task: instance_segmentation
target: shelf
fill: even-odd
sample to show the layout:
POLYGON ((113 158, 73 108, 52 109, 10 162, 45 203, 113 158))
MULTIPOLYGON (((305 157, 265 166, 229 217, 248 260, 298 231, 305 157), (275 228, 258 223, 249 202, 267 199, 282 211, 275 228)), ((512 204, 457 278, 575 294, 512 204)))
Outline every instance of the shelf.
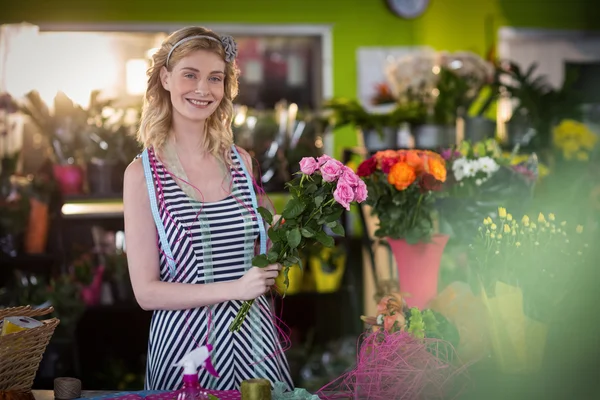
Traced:
POLYGON ((108 200, 104 201, 98 200, 92 200, 90 201, 66 202, 61 209, 62 214, 65 219, 88 218, 123 218, 123 202, 120 200, 108 200))

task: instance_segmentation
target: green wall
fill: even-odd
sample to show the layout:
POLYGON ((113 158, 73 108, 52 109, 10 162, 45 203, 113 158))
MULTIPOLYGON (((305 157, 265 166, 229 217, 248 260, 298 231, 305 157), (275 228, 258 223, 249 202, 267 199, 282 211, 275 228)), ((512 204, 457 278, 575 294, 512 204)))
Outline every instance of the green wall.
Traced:
MULTIPOLYGON (((333 28, 334 95, 355 97, 357 88, 355 53, 358 46, 428 45, 440 50, 455 50, 464 49, 483 54, 490 45, 490 35, 486 35, 485 20, 492 21, 494 28, 502 26, 539 27, 558 29, 600 29, 600 7, 592 7, 599 0, 431 0, 431 4, 425 15, 413 21, 405 21, 394 16, 387 8, 384 0, 174 0, 167 1, 136 0, 22 0, 4 2, 0 12, 0 22, 114 22, 121 21, 154 22, 220 23, 331 24, 333 28)), ((336 135, 336 147, 353 143, 354 134, 344 130, 336 135)))

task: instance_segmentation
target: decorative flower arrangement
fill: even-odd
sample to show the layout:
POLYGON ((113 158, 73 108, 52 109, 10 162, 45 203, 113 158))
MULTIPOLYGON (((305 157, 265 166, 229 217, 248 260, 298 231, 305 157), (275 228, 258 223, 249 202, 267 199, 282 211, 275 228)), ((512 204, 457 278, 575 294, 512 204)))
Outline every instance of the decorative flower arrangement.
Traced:
POLYGON ((504 208, 500 207, 495 218, 488 216, 483 220, 475 241, 469 245, 472 255, 471 266, 486 288, 490 288, 498 281, 522 288, 529 306, 526 310, 538 314, 546 311, 551 313, 551 306, 559 303, 567 293, 570 281, 576 273, 577 267, 582 265, 587 261, 588 245, 581 225, 572 226, 565 221, 559 222, 554 214, 550 213, 546 215, 539 213, 537 218, 530 218, 527 214, 518 220, 504 208))
POLYGON ((597 135, 593 132, 583 123, 574 120, 566 119, 560 122, 553 130, 553 142, 554 146, 561 154, 565 160, 572 160, 585 161, 589 160, 590 153, 594 148, 598 139, 597 135))
POLYGON ((370 326, 373 332, 377 332, 383 330, 388 333, 401 332, 406 332, 416 338, 422 338, 426 337, 443 339, 448 340, 454 344, 458 344, 458 334, 456 330, 441 314, 437 313, 430 309, 426 309, 422 311, 416 307, 408 307, 402 295, 398 293, 393 293, 382 298, 377 305, 377 317, 362 316, 361 320, 370 326))
MULTIPOLYGON (((447 322, 442 316, 430 310, 421 311, 417 308, 407 309, 400 294, 393 294, 382 298, 378 306, 379 317, 361 317, 374 327, 373 331, 365 333, 361 339, 355 367, 321 389, 318 394, 321 399, 334 399, 325 392, 332 391, 347 393, 353 398, 380 400, 397 398, 399 392, 406 399, 426 398, 431 399, 457 398, 466 383, 465 365, 459 360, 453 345, 448 341, 442 338, 441 325, 437 319, 447 322)), ((453 335, 457 337, 456 329, 448 323, 453 335)))
POLYGON ((426 242, 430 240, 433 229, 432 215, 434 200, 434 192, 440 190, 447 174, 445 162, 439 154, 431 151, 417 150, 385 150, 377 153, 360 164, 356 173, 365 180, 369 193, 368 203, 373 209, 373 213, 379 217, 379 225, 375 235, 379 237, 387 237, 395 239, 404 239, 409 243, 426 242))
MULTIPOLYGON (((302 264, 298 252, 304 248, 318 243, 326 247, 334 247, 334 239, 323 230, 327 228, 337 235, 343 236, 345 232, 339 220, 344 210, 350 210, 350 205, 355 202, 362 203, 368 198, 367 186, 348 166, 326 155, 316 158, 306 157, 301 160, 299 176, 286 184, 291 196, 282 213, 282 218, 275 221, 270 211, 260 206, 258 210, 267 223, 271 225, 268 232, 272 245, 267 254, 261 254, 253 258, 253 265, 257 267, 265 267, 270 264, 283 264, 284 283, 287 288, 289 282, 288 275, 290 267, 302 264)), ((254 301, 246 301, 243 305, 230 327, 230 331, 237 331, 241 326, 254 301)))

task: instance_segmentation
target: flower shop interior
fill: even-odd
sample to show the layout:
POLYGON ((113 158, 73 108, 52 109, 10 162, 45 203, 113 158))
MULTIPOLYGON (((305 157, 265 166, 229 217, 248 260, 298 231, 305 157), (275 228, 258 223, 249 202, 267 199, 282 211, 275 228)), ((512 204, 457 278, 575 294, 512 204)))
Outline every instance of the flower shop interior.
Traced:
MULTIPOLYGON (((274 222, 271 211, 261 212, 274 244, 278 229, 288 229, 281 242, 293 249, 268 296, 296 391, 268 391, 273 399, 538 399, 599 399, 600 336, 597 295, 600 223, 600 12, 595 0, 369 0, 230 0, 190 2, 28 0, 3 2, 0 11, 0 369, 0 394, 67 399, 123 394, 144 396, 152 311, 139 306, 130 280, 124 222, 123 190, 125 169, 144 150, 137 138, 152 58, 172 32, 187 26, 202 26, 236 39, 239 88, 230 122, 234 143, 251 154, 253 177, 284 222, 274 222), (306 208, 320 215, 318 224, 304 218, 306 208)), ((214 392, 211 398, 259 399, 243 392, 235 397, 214 392)))

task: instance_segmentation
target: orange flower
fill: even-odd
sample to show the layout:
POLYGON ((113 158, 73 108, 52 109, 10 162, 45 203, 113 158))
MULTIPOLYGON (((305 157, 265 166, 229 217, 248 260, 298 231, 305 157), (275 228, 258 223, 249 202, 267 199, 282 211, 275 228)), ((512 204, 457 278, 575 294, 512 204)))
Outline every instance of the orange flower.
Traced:
POLYGON ((406 153, 406 163, 415 170, 416 174, 422 172, 424 168, 424 164, 423 160, 417 152, 413 151, 410 151, 406 153))
POLYGON ((393 185, 394 185, 397 190, 404 190, 414 182, 416 178, 416 174, 414 169, 411 166, 404 162, 397 162, 391 169, 388 176, 388 182, 393 185))
POLYGON ((385 316, 383 319, 384 325, 384 330, 390 333, 395 332, 397 328, 398 329, 400 330, 404 330, 406 321, 404 315, 401 313, 395 313, 397 314, 385 316), (398 323, 398 327, 394 330, 395 324, 397 321, 398 323))
POLYGON ((436 158, 428 158, 428 162, 427 164, 428 168, 428 172, 438 181, 445 182, 446 178, 447 172, 445 165, 445 163, 441 161, 436 158))
POLYGON ((379 162, 384 159, 389 158, 397 159, 398 155, 398 151, 392 150, 382 150, 384 151, 379 151, 374 155, 375 159, 379 162))

